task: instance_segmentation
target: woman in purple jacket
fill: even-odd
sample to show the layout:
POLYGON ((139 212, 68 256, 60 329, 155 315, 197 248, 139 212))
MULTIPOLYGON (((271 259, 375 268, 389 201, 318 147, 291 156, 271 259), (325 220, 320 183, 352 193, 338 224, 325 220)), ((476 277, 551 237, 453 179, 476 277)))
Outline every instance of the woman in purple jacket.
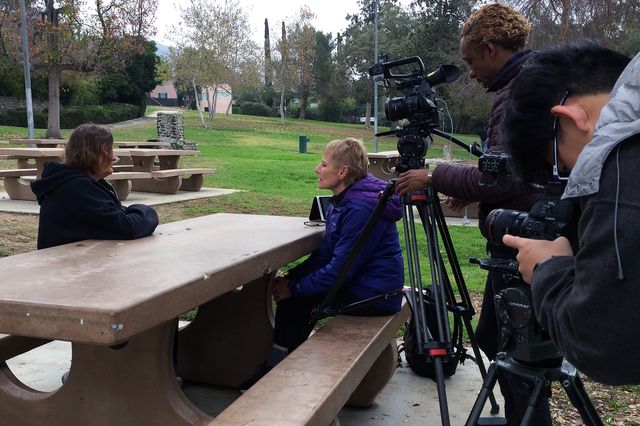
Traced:
MULTIPOLYGON (((311 311, 320 304, 331 287, 377 203, 379 194, 387 186, 385 182, 368 173, 368 157, 362 142, 354 139, 334 140, 325 147, 322 160, 315 170, 318 175, 318 187, 333 192, 332 203, 328 210, 325 235, 321 246, 311 254, 309 258, 288 272, 286 276, 275 278, 272 289, 274 298, 277 302, 273 347, 266 362, 260 366, 252 377, 241 385, 241 390, 245 390, 256 382, 280 361, 307 339, 315 323, 311 318, 311 311)), ((396 223, 402 216, 399 198, 395 195, 387 204, 381 217, 368 235, 367 243, 351 266, 341 289, 333 303, 335 308, 403 288, 404 274, 402 255, 396 223)), ((375 302, 349 313, 355 315, 388 315, 400 311, 402 296, 398 295, 375 302)))

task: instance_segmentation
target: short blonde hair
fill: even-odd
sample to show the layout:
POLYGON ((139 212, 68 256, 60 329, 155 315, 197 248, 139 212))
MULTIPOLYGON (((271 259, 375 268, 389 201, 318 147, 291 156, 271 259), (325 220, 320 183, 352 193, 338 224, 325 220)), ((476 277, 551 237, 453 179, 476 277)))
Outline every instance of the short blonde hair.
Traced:
POLYGON ((369 164, 367 151, 362 141, 350 138, 339 140, 333 140, 326 145, 323 152, 329 159, 339 167, 345 165, 349 168, 347 178, 345 184, 350 185, 366 176, 369 164))
POLYGON ((73 131, 65 148, 65 163, 78 168, 88 173, 93 173, 98 170, 102 156, 111 150, 114 139, 109 129, 105 127, 96 125, 91 123, 87 123, 79 126, 73 131))
POLYGON ((505 4, 494 3, 482 7, 475 11, 466 21, 461 30, 461 36, 466 38, 467 43, 477 48, 483 47, 489 43, 497 44, 510 51, 519 51, 525 47, 528 35, 532 27, 531 23, 513 8, 505 4))

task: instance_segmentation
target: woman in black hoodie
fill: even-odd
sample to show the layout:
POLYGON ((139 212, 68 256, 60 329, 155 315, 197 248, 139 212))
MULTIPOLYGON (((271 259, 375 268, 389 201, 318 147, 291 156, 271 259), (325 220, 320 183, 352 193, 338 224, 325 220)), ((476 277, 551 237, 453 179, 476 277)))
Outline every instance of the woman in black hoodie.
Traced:
POLYGON ((103 179, 113 173, 113 162, 117 160, 113 152, 113 137, 107 128, 91 124, 83 124, 73 131, 66 146, 64 163, 49 162, 44 169, 41 178, 31 183, 31 187, 41 207, 40 212, 38 238, 38 250, 50 247, 87 239, 135 239, 152 234, 159 222, 157 213, 151 207, 139 204, 123 207, 111 185, 103 179))

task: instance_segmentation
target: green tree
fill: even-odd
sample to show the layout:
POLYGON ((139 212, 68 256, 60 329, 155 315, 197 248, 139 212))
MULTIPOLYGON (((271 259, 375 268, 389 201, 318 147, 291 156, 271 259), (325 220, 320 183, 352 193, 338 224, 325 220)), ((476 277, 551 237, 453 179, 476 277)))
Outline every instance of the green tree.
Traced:
MULTIPOLYGON (((337 58, 338 63, 344 63, 346 74, 350 80, 352 90, 351 95, 356 101, 358 105, 366 105, 367 117, 369 117, 373 98, 373 83, 368 74, 368 69, 375 63, 374 52, 374 14, 376 1, 372 0, 359 0, 360 10, 357 14, 348 16, 349 24, 344 32, 338 49, 337 58)), ((397 59, 415 54, 411 49, 411 38, 414 32, 413 18, 409 11, 399 6, 395 0, 381 0, 379 4, 378 15, 379 26, 378 30, 379 48, 379 53, 386 53, 390 59, 397 59)), ((368 119, 364 124, 368 127, 368 119)))
MULTIPOLYGON (((63 70, 104 72, 124 69, 134 56, 143 51, 145 44, 144 36, 153 34, 157 0, 120 0, 96 1, 93 6, 88 6, 84 0, 27 0, 27 20, 30 54, 34 68, 45 70, 48 82, 48 118, 47 137, 54 138, 60 137, 60 81, 63 70)), ((0 15, 2 40, 5 46, 19 46, 19 32, 17 19, 17 2, 12 0, 4 4, 10 6, 0 15)), ((15 61, 21 61, 21 53, 15 47, 10 53, 15 61)))

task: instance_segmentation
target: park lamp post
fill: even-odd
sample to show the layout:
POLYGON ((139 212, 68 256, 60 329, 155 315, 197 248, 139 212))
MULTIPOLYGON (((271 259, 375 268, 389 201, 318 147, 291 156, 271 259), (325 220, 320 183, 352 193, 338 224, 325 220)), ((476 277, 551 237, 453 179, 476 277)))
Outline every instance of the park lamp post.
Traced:
POLYGON ((26 11, 25 0, 20 0, 20 17, 21 39, 21 43, 23 54, 23 64, 25 84, 25 100, 27 113, 28 135, 28 139, 34 139, 34 127, 33 110, 31 86, 30 65, 28 49, 26 25, 26 11))
MULTIPOLYGON (((374 152, 378 152, 378 102, 378 81, 373 80, 374 102, 374 152)), ((379 63, 378 50, 378 0, 374 0, 374 63, 379 63)), ((367 123, 367 127, 368 125, 371 123, 367 123)))

